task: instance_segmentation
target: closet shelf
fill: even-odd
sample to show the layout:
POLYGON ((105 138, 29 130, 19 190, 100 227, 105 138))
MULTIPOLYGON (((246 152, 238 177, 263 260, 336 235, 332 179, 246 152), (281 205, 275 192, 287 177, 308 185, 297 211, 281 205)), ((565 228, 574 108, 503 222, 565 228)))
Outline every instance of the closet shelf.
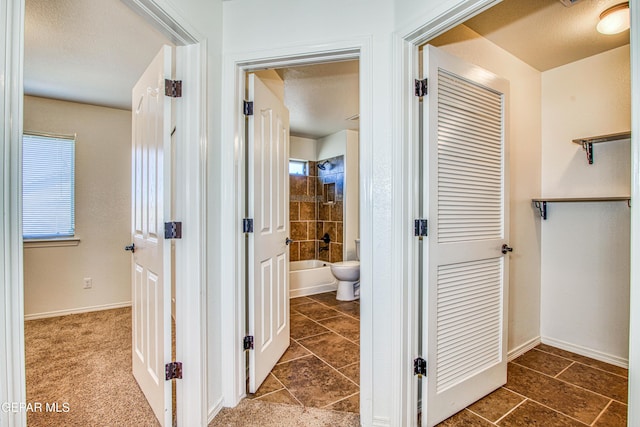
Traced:
POLYGON ((571 203, 600 202, 607 202, 626 201, 630 208, 631 196, 615 196, 613 197, 572 197, 550 198, 536 198, 532 199, 533 205, 539 211, 540 215, 543 220, 547 220, 547 203, 571 203))
POLYGON ((593 143, 599 143, 617 141, 628 139, 631 137, 631 132, 620 132, 622 133, 617 133, 592 137, 574 139, 572 142, 581 145, 586 152, 587 158, 589 164, 593 164, 593 143))

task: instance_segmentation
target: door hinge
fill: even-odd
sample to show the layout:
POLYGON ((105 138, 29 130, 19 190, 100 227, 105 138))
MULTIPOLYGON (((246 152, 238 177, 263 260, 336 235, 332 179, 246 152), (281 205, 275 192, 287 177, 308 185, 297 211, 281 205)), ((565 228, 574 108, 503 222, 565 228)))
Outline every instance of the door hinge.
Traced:
POLYGON ((415 96, 419 97, 423 97, 427 95, 428 93, 428 79, 418 80, 417 78, 414 82, 415 96))
POLYGON ((164 222, 164 239, 182 239, 182 223, 173 221, 174 222, 164 222))
POLYGON ((243 233, 253 233, 253 219, 249 218, 244 218, 243 221, 243 233))
POLYGON ((170 97, 177 98, 182 97, 182 80, 175 80, 165 79, 165 95, 170 97))
POLYGON ((414 236, 420 237, 424 237, 428 236, 428 220, 426 219, 416 219, 414 222, 414 236))
POLYGON ((415 359, 414 360, 414 375, 419 375, 420 377, 425 376, 427 376, 427 362, 424 358, 419 357, 415 359))
POLYGON ((167 380, 178 379, 182 379, 182 362, 178 362, 174 361, 166 364, 165 367, 165 379, 167 380))
POLYGON ((245 116, 249 116, 253 115, 253 102, 251 101, 244 101, 243 106, 243 113, 245 116))
POLYGON ((254 348, 254 337, 252 336, 245 336, 243 340, 243 349, 246 350, 253 350, 254 348))

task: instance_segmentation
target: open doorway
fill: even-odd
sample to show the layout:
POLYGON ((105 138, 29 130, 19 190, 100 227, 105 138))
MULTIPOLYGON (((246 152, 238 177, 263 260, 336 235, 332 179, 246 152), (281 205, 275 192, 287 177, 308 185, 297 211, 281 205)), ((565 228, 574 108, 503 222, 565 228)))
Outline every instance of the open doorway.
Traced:
MULTIPOLYGON (((506 416, 513 420, 531 413, 541 403, 552 410, 551 416, 574 418, 586 423, 613 423, 613 418, 625 426, 628 354, 629 286, 629 209, 626 203, 630 192, 629 133, 630 126, 629 31, 614 37, 594 34, 598 15, 613 3, 576 2, 568 8, 555 0, 527 5, 514 0, 505 2, 428 42, 447 52, 510 80, 512 98, 510 107, 511 193, 511 243, 513 247, 509 312, 509 360, 513 361, 509 372, 547 375, 553 378, 537 397, 522 393, 529 399, 526 404, 520 402, 490 421, 496 422, 506 416), (589 415, 577 414, 553 399, 555 379, 564 387, 584 388, 607 399, 596 398, 589 415), (596 146, 602 159, 602 172, 594 171, 598 161, 590 162, 582 146, 573 141, 607 134, 623 134, 609 143, 596 146), (615 385, 614 389, 596 389, 593 384, 573 382, 587 372, 605 378, 615 385), (589 50, 570 43, 570 37, 557 35, 579 25, 590 34, 579 37, 581 43, 590 37, 589 50), (545 212, 532 199, 551 198, 559 204, 548 204, 545 212), (563 369, 542 373, 552 362, 559 362, 563 369), (593 229, 589 224, 600 223, 606 217, 607 230, 593 229), (536 57, 525 50, 529 40, 534 42, 536 57), (558 40, 557 45, 544 40, 548 35, 558 40), (559 28, 552 25, 555 20, 563 25, 559 28), (540 330, 523 328, 527 324, 540 330), (536 35, 534 28, 546 33, 536 35), (543 21, 531 24, 537 18, 543 21)), ((500 393, 523 392, 514 377, 500 393)), ((469 416, 474 407, 459 416, 469 416)))
MULTIPOLYGON (((286 178, 288 185, 288 233, 290 320, 290 345, 277 361, 260 388, 252 390, 255 385, 250 376, 248 383, 252 396, 261 401, 279 402, 359 413, 359 395, 360 327, 358 246, 359 242, 359 62, 352 60, 256 72, 255 76, 264 82, 289 111, 291 135, 286 178), (353 269, 352 276, 346 278, 335 272, 334 268, 353 269)), ((258 216, 261 209, 254 209, 255 232, 264 227, 258 216)), ((250 353, 249 375, 258 362, 251 359, 261 357, 250 353)), ((254 115, 260 114, 257 99, 254 103, 254 115)), ((254 191, 250 177, 248 193, 253 195, 254 191)), ((247 292, 250 302, 253 294, 250 284, 247 292)), ((256 347, 260 338, 256 336, 256 347)))
POLYGON ((68 164, 73 170, 71 206, 75 222, 66 238, 46 236, 24 241, 24 274, 27 401, 43 403, 42 411, 27 411, 29 425, 76 423, 86 424, 135 422, 145 424, 155 422, 155 417, 130 373, 131 357, 131 257, 123 248, 131 242, 131 88, 162 45, 174 44, 121 2, 107 2, 87 8, 83 2, 50 3, 52 2, 26 1, 24 132, 51 136, 74 135, 75 160, 68 164), (123 400, 113 401, 113 395, 133 403, 129 409, 123 400))

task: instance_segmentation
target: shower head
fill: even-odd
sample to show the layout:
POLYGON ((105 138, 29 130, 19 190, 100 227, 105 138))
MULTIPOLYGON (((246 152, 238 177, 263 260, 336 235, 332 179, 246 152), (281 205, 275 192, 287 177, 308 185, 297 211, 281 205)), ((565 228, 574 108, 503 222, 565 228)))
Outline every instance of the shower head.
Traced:
POLYGON ((330 168, 331 170, 331 163, 327 160, 326 160, 321 163, 319 163, 317 164, 317 168, 321 170, 326 170, 328 165, 329 170, 330 168))

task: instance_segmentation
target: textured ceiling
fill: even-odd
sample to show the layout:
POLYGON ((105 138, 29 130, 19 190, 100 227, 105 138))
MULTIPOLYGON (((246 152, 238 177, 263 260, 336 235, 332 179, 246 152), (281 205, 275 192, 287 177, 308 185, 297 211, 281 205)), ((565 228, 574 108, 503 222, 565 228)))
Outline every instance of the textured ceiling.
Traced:
POLYGON ((163 44, 173 45, 119 0, 26 0, 25 11, 25 59, 24 86, 26 94, 118 108, 131 109, 131 89, 148 64, 163 44))
POLYGON ((611 6, 620 3, 622 0, 582 0, 567 8, 557 0, 506 0, 483 13, 467 21, 465 25, 538 70, 543 71, 582 59, 629 43, 629 30, 617 35, 602 35, 595 30, 601 12, 611 6))
POLYGON ((359 120, 348 120, 359 113, 359 61, 346 61, 290 68, 278 70, 278 74, 283 78, 285 103, 290 112, 290 123, 292 134, 304 137, 317 138, 326 136, 345 129, 358 129, 359 120))
MULTIPOLYGON (((113 107, 129 109, 131 88, 162 44, 172 44, 119 0, 26 0, 25 63, 25 93, 33 95, 113 107)), ((568 9, 557 0, 505 0, 496 6, 468 21, 465 25, 541 71, 561 65, 629 43, 629 32, 614 36, 602 36, 594 30, 600 12, 620 0, 582 0, 568 9)), ((358 61, 349 61, 278 70, 285 82, 285 98, 291 112, 291 127, 295 135, 318 138, 344 129, 357 129, 360 122, 346 119, 358 114, 358 61)))

